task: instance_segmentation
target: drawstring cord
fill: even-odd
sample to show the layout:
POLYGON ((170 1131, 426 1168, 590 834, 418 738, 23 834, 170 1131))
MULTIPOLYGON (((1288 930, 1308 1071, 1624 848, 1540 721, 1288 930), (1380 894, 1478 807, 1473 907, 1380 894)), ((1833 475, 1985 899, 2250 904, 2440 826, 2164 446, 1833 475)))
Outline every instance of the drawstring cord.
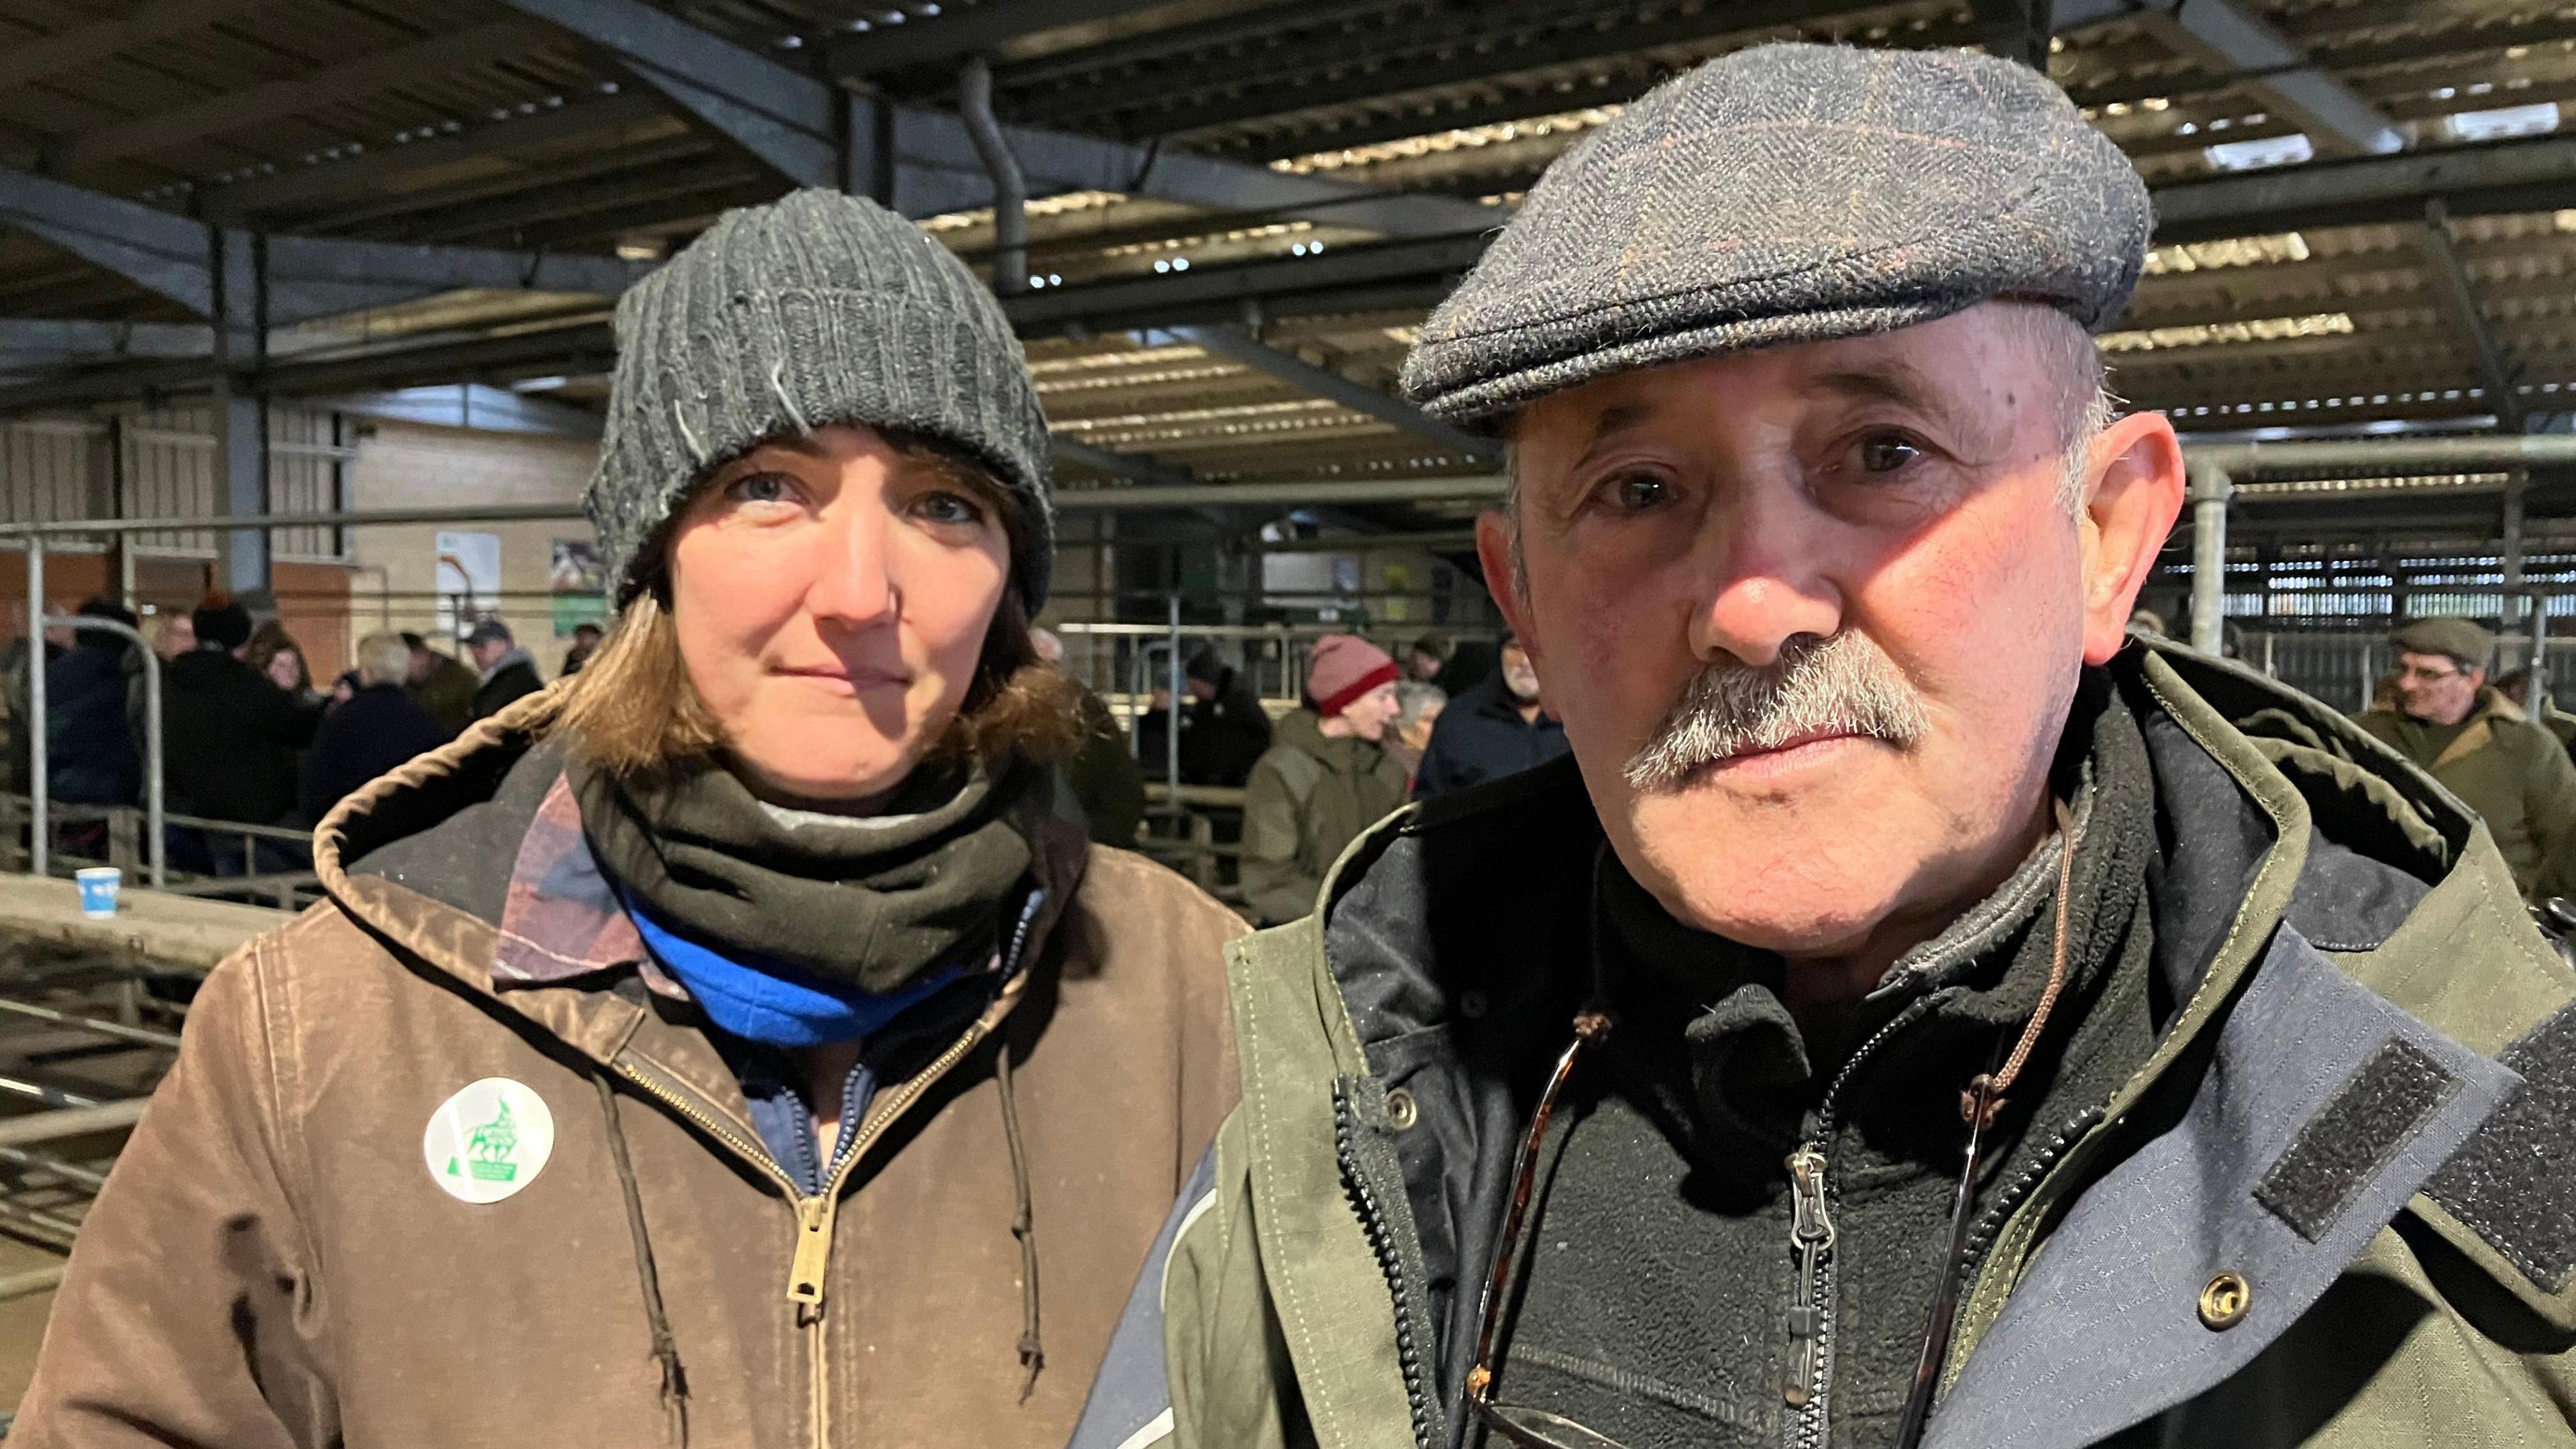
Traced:
POLYGON ((1031 1186, 1017 1110, 1010 1044, 1006 1039, 997 1042, 996 1071, 997 1092, 1014 1181, 1016 1207, 1012 1230, 1021 1250, 1023 1289, 1023 1330, 1017 1344, 1019 1360, 1028 1373, 1018 1400, 1024 1404, 1032 1394, 1044 1362, 1040 1328, 1040 1298, 1038 1256, 1035 1248, 1031 1186))
POLYGON ((608 1143, 620 1181, 641 1292, 648 1320, 653 1355, 661 1369, 661 1397, 666 1410, 673 1443, 681 1449, 688 1445, 687 1383, 661 1293, 636 1176, 621 1125, 614 1089, 606 1072, 593 1073, 607 1130, 608 1143))
POLYGON ((2073 866, 2079 839, 2066 803, 2053 801, 2060 842, 2050 971, 2039 1000, 2009 1056, 1997 1071, 1975 1075, 1960 1096, 1960 1112, 1969 1130, 1963 1170, 1955 1192, 1948 1244, 1914 1377, 1894 1441, 1899 1449, 1916 1449, 1925 1431, 1955 1327, 1966 1247, 1974 1215, 1974 1197, 1986 1150, 1985 1135, 2005 1105, 2005 1096, 2021 1074, 2042 1035, 2067 978, 2073 866))

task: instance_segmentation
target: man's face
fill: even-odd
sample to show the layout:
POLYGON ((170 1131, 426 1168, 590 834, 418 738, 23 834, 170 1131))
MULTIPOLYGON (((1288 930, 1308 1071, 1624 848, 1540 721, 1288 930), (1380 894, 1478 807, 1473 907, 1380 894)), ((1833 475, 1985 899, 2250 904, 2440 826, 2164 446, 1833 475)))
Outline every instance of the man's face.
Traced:
POLYGON ((2399 652, 2396 690, 2402 711, 2410 718, 2446 727, 2458 724, 2470 713, 2485 679, 2484 670, 2464 669, 2459 661, 2447 655, 2399 652))
POLYGON ((1213 700, 1217 695, 1216 685, 1212 682, 1194 677, 1190 677, 1185 680, 1185 686, 1192 699, 1203 702, 1213 700))
POLYGON ((412 650, 408 672, 408 681, 413 684, 419 684, 428 677, 438 661, 435 652, 424 646, 412 650))
MULTIPOLYGON (((1501 601, 1540 675, 1622 863, 1681 921, 1793 957, 1855 955, 1919 922, 1929 931, 2016 865, 2044 828, 2046 778, 2082 664, 2108 660, 2182 498, 2181 458, 2162 417, 2124 418, 2093 445, 2082 510, 2061 503, 2068 432, 2092 378, 2074 375, 2084 352, 2045 330, 2066 323, 2017 304, 1991 304, 1891 335, 1763 351, 1616 376, 1541 400, 1521 413, 1515 435, 1525 596, 1501 601)), ((1488 579, 1510 578, 1509 528, 1490 514, 1479 529, 1488 579)))
POLYGON ((1419 682, 1435 682, 1443 664, 1438 656, 1419 650, 1414 650, 1409 653, 1409 678, 1419 682))
POLYGON ((1527 651, 1517 640, 1504 646, 1500 652, 1500 670, 1506 686, 1516 701, 1524 705, 1537 704, 1540 698, 1540 680, 1527 651))
POLYGON ((471 641, 468 646, 469 651, 480 668, 489 669, 508 651, 510 646, 498 640, 471 641))

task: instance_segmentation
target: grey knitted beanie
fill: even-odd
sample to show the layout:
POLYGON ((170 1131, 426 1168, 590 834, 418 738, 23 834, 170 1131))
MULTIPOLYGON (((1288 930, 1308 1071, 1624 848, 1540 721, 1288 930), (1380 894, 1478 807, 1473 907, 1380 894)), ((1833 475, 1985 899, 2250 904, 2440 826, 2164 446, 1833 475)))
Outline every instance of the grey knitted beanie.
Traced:
POLYGON ((2121 312, 2143 265, 2152 220, 2148 193, 2133 166, 2046 77, 2022 65, 1967 51, 1898 51, 1772 43, 1728 54, 1657 88, 1555 161, 1472 273, 1429 319, 1400 374, 1404 395, 1438 421, 1488 429, 1536 398, 1607 375, 1735 352, 1896 331, 2008 295, 2050 304, 2092 329, 2121 312))
POLYGON ((804 190, 767 205, 734 211, 623 296, 615 312, 618 352, 601 455, 584 499, 622 608, 648 586, 658 562, 647 553, 659 529, 707 471, 768 440, 843 422, 910 431, 955 448, 986 466, 1018 500, 1011 574, 1031 615, 1045 603, 1054 547, 1048 433, 1021 347, 995 298, 957 258, 908 221, 869 201, 825 190, 804 190))

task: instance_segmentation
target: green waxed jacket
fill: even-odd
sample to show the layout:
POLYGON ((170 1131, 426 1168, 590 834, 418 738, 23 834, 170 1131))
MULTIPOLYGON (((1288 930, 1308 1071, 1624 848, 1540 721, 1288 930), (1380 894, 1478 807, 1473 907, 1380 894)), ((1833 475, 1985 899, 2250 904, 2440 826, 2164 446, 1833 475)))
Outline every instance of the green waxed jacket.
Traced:
MULTIPOLYGON (((2531 925, 2495 844, 2455 799, 2333 711, 2236 666, 2149 641, 2110 666, 2150 744, 2166 858, 2150 880, 2156 914, 2157 1046, 2133 1078, 2064 1131, 2063 1146, 2001 1211, 1964 1295, 1926 1449, 2052 1449, 2082 1445, 2374 1449, 2433 1444, 2576 1445, 2576 978, 2531 925), (2200 1297, 2221 1272, 2252 1284, 2242 1320, 2210 1327, 2200 1297)), ((1336 863, 1321 912, 1228 949, 1243 1095, 1164 1228, 1087 1406, 1073 1449, 1436 1449, 1480 1440, 1458 1420, 1476 1293, 1499 1224, 1511 1147, 1583 992, 1578 918, 1600 829, 1570 763, 1390 818, 1336 863)))
POLYGON ((2576 764, 2551 730, 2528 720, 2495 690, 2482 690, 2463 731, 2439 748, 2432 728, 2392 710, 2372 710, 2357 719, 2360 726, 2432 776, 2483 819, 2525 897, 2536 902, 2555 896, 2576 897, 2576 764))
POLYGON ((1329 869, 1355 837, 1405 804, 1409 784, 1404 769, 1376 743, 1351 737, 1326 736, 1313 712, 1301 709, 1284 717, 1275 726, 1273 747, 1257 760, 1246 784, 1240 882, 1259 920, 1270 924, 1294 920, 1312 912, 1329 869))

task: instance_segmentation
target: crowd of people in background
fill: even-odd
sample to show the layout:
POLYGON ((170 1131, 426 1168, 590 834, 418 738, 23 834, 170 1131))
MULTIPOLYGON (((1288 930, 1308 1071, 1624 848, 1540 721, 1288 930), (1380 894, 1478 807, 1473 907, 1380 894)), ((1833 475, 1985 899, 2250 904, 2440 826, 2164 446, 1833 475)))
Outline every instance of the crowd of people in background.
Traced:
MULTIPOLYGON (((376 631, 356 641, 353 665, 323 690, 313 678, 311 656, 279 619, 255 621, 245 605, 216 592, 190 610, 161 613, 145 633, 136 614, 109 598, 81 603, 76 614, 122 627, 49 631, 45 651, 47 785, 51 800, 62 806, 130 807, 142 804, 149 723, 142 657, 126 629, 145 637, 160 661, 163 800, 169 815, 307 831, 345 795, 543 686, 532 657, 497 619, 478 622, 462 642, 469 664, 412 632, 376 631)), ((302 870, 310 856, 295 842, 173 825, 167 835, 169 865, 185 873, 232 876, 302 870)), ((102 818, 74 810, 55 830, 64 848, 97 854, 108 831, 102 818)), ((30 703, 23 646, 8 683, 13 720, 28 719, 30 703)), ((599 643, 598 627, 577 630, 565 669, 575 671, 599 643)), ((15 753, 16 787, 25 790, 31 757, 21 728, 15 753)))

